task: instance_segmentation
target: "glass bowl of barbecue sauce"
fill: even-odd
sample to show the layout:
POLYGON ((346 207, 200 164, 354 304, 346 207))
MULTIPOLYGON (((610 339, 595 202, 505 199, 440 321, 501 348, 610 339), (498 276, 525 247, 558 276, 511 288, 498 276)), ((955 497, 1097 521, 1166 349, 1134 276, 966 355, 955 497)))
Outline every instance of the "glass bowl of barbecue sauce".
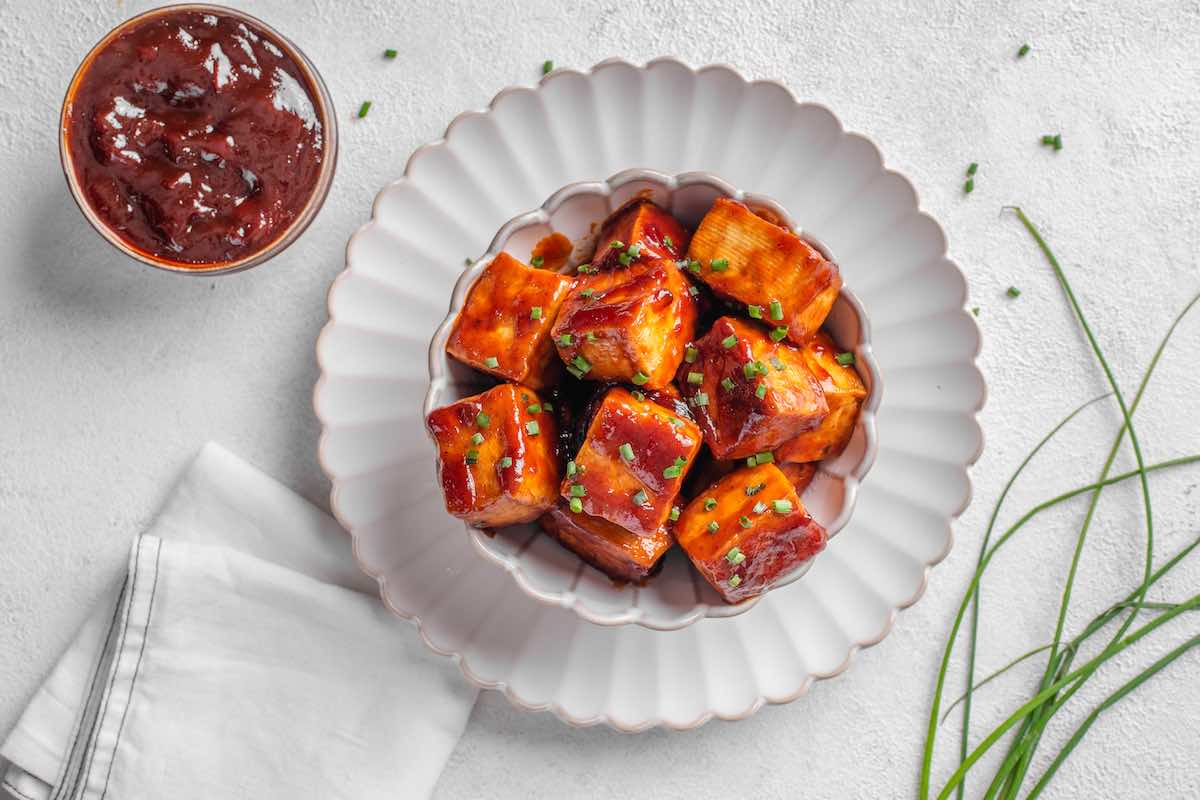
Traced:
POLYGON ((336 114, 327 89, 311 62, 287 39, 256 18, 223 6, 191 4, 163 7, 129 19, 110 32, 87 54, 67 89, 61 116, 60 152, 65 175, 80 210, 101 235, 127 255, 153 267, 184 274, 214 275, 244 270, 268 260, 296 240, 316 216, 328 192, 335 169, 337 145, 336 114))

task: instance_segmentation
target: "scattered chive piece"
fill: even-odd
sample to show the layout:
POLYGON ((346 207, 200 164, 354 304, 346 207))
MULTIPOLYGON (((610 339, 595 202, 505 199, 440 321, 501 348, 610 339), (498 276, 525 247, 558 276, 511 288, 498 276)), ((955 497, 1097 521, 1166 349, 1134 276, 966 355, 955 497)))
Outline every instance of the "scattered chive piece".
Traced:
POLYGON ((566 473, 568 477, 574 476, 577 471, 577 466, 575 460, 571 460, 567 462, 566 473))
POLYGON ((1019 296, 1021 292, 1018 288, 1011 286, 1006 290, 1006 294, 1010 297, 1015 298, 1019 296))
POLYGON ((545 75, 550 73, 554 68, 554 64, 552 60, 545 60, 542 66, 542 74, 545 75))
POLYGON ((641 391, 635 390, 632 393, 633 397, 640 402, 645 402, 645 395, 641 391))
POLYGON ((706 511, 710 511, 717 507, 718 503, 715 498, 709 497, 704 501, 704 507, 706 511))
POLYGON ((627 266, 632 262, 633 258, 628 252, 624 252, 619 255, 618 260, 622 265, 627 266))
POLYGON ((580 292, 580 296, 584 298, 589 298, 593 296, 594 290, 590 288, 586 288, 580 292))
POLYGON ((625 247, 624 243, 618 240, 614 240, 610 242, 610 248, 618 250, 626 248, 625 247))
POLYGON ((532 258, 530 262, 531 266, 538 268, 544 265, 544 257, 539 255, 532 258))
POLYGON ((758 501, 753 508, 753 511, 758 514, 763 514, 767 509, 768 507, 764 502, 758 501))
POLYGON ((966 173, 967 176, 970 177, 974 176, 977 172, 978 166, 977 162, 972 162, 968 167, 966 173))
POLYGON ((721 342, 722 346, 727 349, 733 347, 737 342, 737 338, 735 335, 731 335, 724 338, 721 342))
POLYGON ((677 417, 673 417, 671 420, 671 424, 676 427, 683 427, 684 423, 683 420, 677 417))
POLYGON ((1057 151, 1061 150, 1063 146, 1062 142, 1062 138, 1061 134, 1056 134, 1053 138, 1053 142, 1052 142, 1054 150, 1057 151))
POLYGON ((478 462, 479 454, 477 449, 472 448, 467 451, 465 459, 466 464, 473 465, 478 462))
POLYGON ((835 359, 839 365, 846 366, 853 365, 856 361, 854 352, 847 351, 836 354, 835 359))
POLYGON ((638 490, 633 496, 632 500, 635 505, 642 506, 647 504, 648 496, 644 490, 638 490))
POLYGON ((558 340, 560 345, 565 346, 571 346, 573 343, 573 335, 569 333, 565 333, 560 335, 558 340))
POLYGON ((649 379, 650 377, 639 371, 633 375, 631 379, 634 384, 640 386, 645 384, 649 379))
POLYGON ((586 374, 592 367, 591 363, 586 359, 580 355, 576 355, 571 364, 582 374, 586 374))
POLYGON ((383 58, 394 58, 399 55, 396 51, 389 47, 388 49, 383 51, 383 58))
POLYGON ((697 392, 694 398, 694 402, 696 406, 707 406, 709 402, 709 396, 704 392, 697 392))
POLYGON ((487 429, 490 424, 490 416, 485 413, 481 412, 476 415, 476 424, 483 429, 487 429))
POLYGON ((780 301, 776 300, 772 300, 770 304, 770 316, 772 320, 779 321, 783 319, 783 310, 780 301))
POLYGON ((571 497, 576 497, 581 498, 587 495, 586 487, 581 484, 576 483, 571 485, 569 489, 569 493, 571 497))
POLYGON ((473 259, 472 259, 468 257, 464 259, 464 265, 468 267, 472 266, 474 262, 473 259))
POLYGON ((974 182, 972 178, 968 178, 964 184, 963 190, 965 194, 969 194, 973 192, 974 186, 974 182))
POLYGON ((472 435, 470 440, 472 444, 477 445, 482 444, 484 440, 483 434, 477 432, 472 435))
POLYGON ((642 245, 639 243, 633 243, 627 248, 626 252, 631 258, 635 258, 639 256, 641 249, 642 245))
POLYGON ((694 285, 690 285, 688 289, 690 295, 694 296, 692 297, 698 296, 699 292, 699 288, 694 285))
POLYGON ((755 394, 758 399, 763 399, 767 392, 767 386, 763 383, 759 383, 755 391, 755 394))
POLYGON ((980 312, 980 308, 977 306, 971 309, 972 314, 977 317, 978 317, 980 312))
POLYGON ((568 373, 578 379, 582 379, 583 373, 574 367, 569 365, 566 368, 568 373))
POLYGON ((1047 134, 1042 136, 1041 141, 1042 145, 1051 146, 1054 144, 1054 135, 1047 134))
POLYGON ((735 588, 740 585, 741 581, 741 577, 735 574, 730 577, 728 581, 728 585, 732 588, 735 588))
POLYGON ((753 496, 759 492, 766 488, 766 483, 762 482, 745 488, 744 491, 747 496, 753 496))
POLYGON ((764 451, 758 453, 751 457, 756 464, 772 463, 774 460, 773 453, 769 451, 764 451))
POLYGON ((635 456, 631 444, 627 442, 620 445, 619 450, 620 456, 626 461, 633 461, 635 456))
POLYGON ((525 428, 527 432, 530 436, 535 436, 539 435, 540 431, 540 427, 537 421, 530 421, 526 423, 525 428))
MULTIPOLYGON (((729 563, 735 566, 745 561, 745 555, 741 552, 739 548, 735 546, 729 550, 725 557, 729 563)), ((742 517, 748 521, 749 522, 748 518, 742 517)), ((747 524, 742 527, 749 527, 747 524)))
POLYGON ((774 342, 779 342, 787 336, 789 330, 785 327, 776 327, 769 335, 771 340, 774 342))
POLYGON ((754 319, 762 319, 762 306, 750 304, 747 308, 749 316, 754 319))
POLYGON ((1031 48, 1029 44, 1027 43, 1021 45, 1021 46, 1017 52, 1017 57, 1022 58, 1027 55, 1031 48))
POLYGON ((542 409, 542 404, 534 403, 527 406, 527 412, 531 414, 541 413, 542 409))
POLYGON ((774 366, 776 370, 780 371, 784 371, 786 369, 786 365, 776 356, 772 356, 770 359, 772 366, 774 366))
POLYGON ((732 391, 735 385, 729 377, 724 377, 721 382, 721 386, 728 391, 732 391))
POLYGON ((489 356, 484 361, 485 365, 489 368, 497 368, 499 365, 498 358, 494 356, 489 356))
POLYGON ((688 265, 688 269, 695 274, 699 274, 701 271, 701 265, 700 261, 696 260, 691 260, 688 265))
POLYGON ((742 366, 744 375, 747 379, 752 379, 756 375, 758 370, 754 362, 748 362, 742 366))
POLYGON ((590 342, 596 341, 596 337, 594 332, 589 331, 586 335, 586 339, 590 342))
POLYGON ((744 516, 739 517, 739 523, 742 528, 748 528, 752 527, 752 522, 748 516, 742 515, 744 516))
POLYGON ((663 469, 662 473, 663 477, 668 479, 680 477, 681 472, 681 467, 673 465, 663 469))
POLYGON ((687 460, 682 457, 677 457, 674 462, 673 461, 674 466, 683 467, 687 464, 687 460))
POLYGON ((695 385, 700 385, 703 381, 703 373, 699 372, 689 372, 686 379, 688 384, 695 385))
POLYGON ((535 306, 531 308, 530 315, 530 319, 535 320, 540 320, 542 317, 542 308, 539 306, 535 306))
POLYGON ((724 258, 710 260, 710 267, 713 272, 725 272, 728 268, 728 260, 724 258))
POLYGON ((707 526, 709 533, 716 533, 719 529, 719 524, 715 521, 711 521, 707 526))
POLYGON ((357 115, 360 119, 366 117, 372 105, 371 101, 364 101, 360 107, 357 115))
POLYGON ((793 509, 792 503, 788 500, 775 500, 772 504, 773 509, 776 513, 783 514, 790 513, 793 509))
POLYGON ((513 463, 513 459, 511 457, 505 456, 498 462, 500 467, 505 469, 511 467, 513 463))
POLYGON ((577 513, 582 512, 582 501, 578 498, 572 498, 569 503, 569 507, 572 512, 577 513))
POLYGON ((678 521, 680 514, 680 508, 677 506, 673 506, 670 513, 669 519, 672 521, 678 521))
POLYGON ((674 244, 672 239, 669 235, 665 235, 663 241, 665 245, 669 248, 674 249, 674 244))
POLYGON ((580 264, 576 270, 578 274, 587 274, 591 271, 588 264, 580 264))
POLYGON ((690 346, 686 348, 685 355, 685 359, 686 363, 694 363, 698 356, 698 350, 695 348, 690 346))

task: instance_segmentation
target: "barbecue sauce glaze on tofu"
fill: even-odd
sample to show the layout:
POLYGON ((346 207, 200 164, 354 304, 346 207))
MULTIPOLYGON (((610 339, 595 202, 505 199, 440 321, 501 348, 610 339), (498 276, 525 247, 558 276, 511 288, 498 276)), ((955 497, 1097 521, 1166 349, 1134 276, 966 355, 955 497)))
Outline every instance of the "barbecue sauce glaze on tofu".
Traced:
POLYGON ((581 557, 585 561, 615 580, 642 582, 658 567, 662 557, 673 544, 673 539, 664 527, 649 536, 639 536, 603 518, 571 511, 567 501, 561 498, 539 521, 541 528, 557 539, 561 544, 581 557))
POLYGON ((866 387, 853 367, 838 362, 839 349, 827 334, 820 331, 799 348, 809 369, 820 385, 830 411, 819 426, 781 445, 776 452, 776 458, 781 461, 810 462, 834 457, 841 453, 852 436, 860 407, 867 394, 866 387))

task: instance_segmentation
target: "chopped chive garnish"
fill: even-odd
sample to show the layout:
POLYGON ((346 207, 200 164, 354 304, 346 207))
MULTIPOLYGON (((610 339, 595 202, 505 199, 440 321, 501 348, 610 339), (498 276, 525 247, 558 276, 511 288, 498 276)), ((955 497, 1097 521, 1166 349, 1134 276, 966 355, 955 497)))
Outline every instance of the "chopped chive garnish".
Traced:
POLYGON ((1027 55, 1031 48, 1029 44, 1025 43, 1026 44, 1022 44, 1017 52, 1017 57, 1022 58, 1027 55))
POLYGON ((783 514, 790 513, 793 509, 792 503, 788 500, 775 500, 772 504, 773 509, 776 513, 783 514))
POLYGON ((538 268, 544 265, 544 257, 539 255, 532 258, 530 262, 531 266, 538 268))
POLYGON ((765 512, 768 508, 766 504, 760 501, 755 504, 753 511, 757 514, 761 514, 765 512))
POLYGON ((724 377, 721 382, 721 386, 726 390, 731 391, 734 389, 735 385, 733 381, 728 377, 724 377))
POLYGON ((763 383, 761 383, 756 387, 755 394, 758 399, 763 399, 767 392, 767 386, 763 383))
POLYGON ((537 421, 528 421, 525 426, 526 432, 531 436, 537 436, 540 432, 540 427, 537 421))
POLYGON ((582 379, 583 373, 574 367, 569 365, 566 368, 568 373, 578 379, 582 379))
POLYGON ((586 487, 581 484, 576 483, 571 485, 569 489, 569 493, 571 497, 577 497, 581 498, 587 495, 586 487))
POLYGON ((676 458, 673 462, 675 466, 681 467, 681 468, 687 464, 687 460, 681 456, 676 458))
POLYGON ((611 241, 609 246, 613 249, 618 250, 624 249, 625 247, 624 243, 618 240, 611 241))
POLYGON ((511 467, 513 463, 513 459, 511 457, 505 456, 498 463, 500 467, 506 469, 511 467))
POLYGON ((627 248, 626 253, 632 258, 637 258, 640 254, 641 249, 642 245, 639 243, 633 243, 627 248))
POLYGON ((578 498, 572 498, 569 503, 569 507, 572 512, 577 513, 582 512, 582 501, 578 498))
POLYGON ((674 249, 674 243, 672 239, 669 235, 665 235, 663 240, 664 244, 669 248, 674 249))
POLYGON ((498 358, 494 356, 490 356, 485 359, 484 364, 489 368, 497 368, 499 364, 498 358))
POLYGON ((530 319, 535 320, 540 320, 542 317, 542 308, 539 306, 533 306, 530 311, 530 319))
POLYGON ((680 466, 673 465, 665 468, 662 472, 663 477, 668 479, 680 477, 682 470, 680 466))
POLYGON ((971 313, 978 317, 979 315, 979 306, 976 306, 971 309, 971 313))
POLYGON ((673 506, 670 513, 669 519, 672 521, 678 521, 680 514, 680 508, 677 506, 673 506))
POLYGON ((372 105, 371 101, 364 101, 360 107, 357 115, 360 119, 366 117, 372 105))
POLYGON ((719 529, 719 525, 716 521, 712 521, 708 524, 707 528, 710 533, 716 533, 719 529))
POLYGON ((1006 294, 1010 297, 1015 298, 1019 296, 1021 292, 1018 288, 1011 286, 1007 289, 1006 294))
POLYGON ((575 460, 571 460, 567 462, 566 469, 566 473, 568 477, 574 476, 577 471, 577 466, 575 460))
POLYGON ((757 368, 754 362, 748 362, 742 366, 744 375, 747 379, 752 379, 757 373, 757 368))
POLYGON ((747 486, 744 491, 747 496, 753 496, 759 492, 766 488, 766 483, 762 482, 751 486, 747 486))
POLYGON ((542 66, 542 74, 545 75, 550 73, 554 68, 554 64, 552 60, 545 60, 542 66))
POLYGON ((698 359, 698 349, 688 346, 685 351, 685 362, 690 364, 695 362, 698 359))
POLYGON ((483 443, 484 437, 482 433, 477 432, 472 435, 470 440, 473 445, 478 445, 483 443))
POLYGON ((633 257, 627 252, 622 252, 618 257, 618 262, 624 266, 628 266, 632 263, 633 257))
POLYGON ((759 464, 770 463, 774 461, 773 453, 769 451, 763 451, 751 456, 746 459, 747 466, 754 466, 759 464))
POLYGON ((384 50, 384 58, 389 59, 395 59, 399 52, 395 49, 389 49, 384 50))
POLYGON ((479 451, 473 448, 467 451, 465 459, 467 465, 472 465, 478 463, 479 451))
POLYGON ((645 395, 641 391, 635 390, 632 393, 633 397, 640 402, 645 401, 645 395))
POLYGON ((1063 146, 1061 134, 1056 134, 1053 138, 1053 148, 1057 151, 1061 150, 1063 146))
POLYGON ((640 386, 645 385, 650 377, 639 371, 633 375, 631 379, 634 384, 640 386))
POLYGON ((683 420, 677 417, 673 417, 671 420, 671 424, 676 427, 683 427, 684 423, 683 420))
POLYGON ((704 507, 706 511, 710 511, 717 507, 718 503, 715 498, 709 497, 704 501, 704 507))
POLYGON ((699 291, 698 287, 694 285, 690 285, 688 289, 689 294, 694 297, 699 295, 699 291))
POLYGON ((966 176, 970 177, 974 176, 977 172, 978 166, 977 162, 972 162, 968 167, 966 171, 966 176))
POLYGON ((779 321, 783 319, 783 310, 780 301, 776 300, 772 300, 770 304, 770 318, 773 320, 779 321))
POLYGON ((576 270, 578 274, 587 274, 592 271, 587 263, 578 265, 577 270, 576 270))
MULTIPOLYGON (((738 547, 735 546, 728 551, 725 558, 729 563, 735 566, 745 561, 745 557, 738 547)), ((749 522, 748 518, 743 517, 747 522, 749 522)), ((749 527, 749 525, 745 525, 742 527, 749 527)))
POLYGON ((581 355, 577 355, 572 361, 572 365, 582 374, 586 374, 592 367, 591 363, 581 355))
POLYGON ((776 356, 772 356, 770 359, 771 364, 779 371, 783 371, 786 369, 786 365, 776 356))
POLYGON ((596 341, 597 338, 594 332, 590 331, 586 333, 586 337, 587 341, 592 342, 596 341))
POLYGON ((580 291, 580 296, 584 298, 589 298, 593 296, 594 292, 593 288, 587 288, 580 291))
POLYGON ((538 403, 534 403, 527 406, 527 413, 534 414, 541 413, 543 409, 542 405, 538 403))
POLYGON ((568 333, 564 333, 558 337, 558 343, 562 346, 570 346, 573 344, 574 338, 572 334, 568 333))
POLYGON ((633 461, 635 456, 631 443, 623 443, 618 449, 621 457, 626 461, 633 461))
POLYGON ((647 504, 648 500, 648 496, 644 490, 638 490, 633 496, 632 500, 635 505, 642 506, 647 504))
POLYGON ((1048 146, 1052 146, 1054 142, 1054 135, 1046 134, 1041 137, 1041 144, 1048 146))
POLYGON ((740 585, 741 581, 740 576, 735 574, 730 577, 728 581, 728 584, 731 588, 735 588, 740 585))
POLYGON ((701 271, 701 262, 697 260, 691 260, 688 264, 688 269, 695 274, 699 274, 701 271))
POLYGON ((789 330, 785 327, 775 327, 769 335, 772 342, 779 342, 787 336, 789 330))
POLYGON ((688 372, 686 380, 689 385, 699 385, 703 383, 703 373, 699 372, 688 372))
POLYGON ((854 352, 847 351, 836 354, 835 359, 839 365, 846 366, 853 365, 856 361, 854 352))
POLYGON ((717 259, 712 259, 710 262, 710 267, 713 272, 725 272, 728 268, 728 259, 722 258, 717 259))
POLYGON ((762 306, 750 304, 747 308, 749 316, 754 319, 762 319, 762 306))
POLYGON ((707 406, 709 402, 709 398, 706 392, 697 392, 693 399, 695 406, 707 406))
POLYGON ((468 257, 464 259, 464 265, 468 267, 472 266, 474 262, 473 259, 472 259, 468 257))
POLYGON ((741 527, 747 529, 751 527, 753 523, 748 516, 742 515, 744 516, 739 517, 739 523, 741 527))
POLYGON ((722 346, 727 349, 733 347, 738 341, 736 335, 730 335, 721 340, 722 346))
POLYGON ((490 416, 485 413, 481 412, 476 415, 476 424, 483 429, 487 429, 490 424, 490 416))
POLYGON ((974 183, 973 178, 968 178, 964 184, 963 190, 966 195, 973 192, 974 187, 974 183))

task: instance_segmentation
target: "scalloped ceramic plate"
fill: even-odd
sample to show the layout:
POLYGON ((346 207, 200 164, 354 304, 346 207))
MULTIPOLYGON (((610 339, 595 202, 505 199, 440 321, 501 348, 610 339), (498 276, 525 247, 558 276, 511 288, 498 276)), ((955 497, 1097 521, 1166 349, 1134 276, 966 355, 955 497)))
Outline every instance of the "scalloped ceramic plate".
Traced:
POLYGON ((975 360, 980 344, 978 328, 965 310, 966 280, 946 256, 946 239, 936 222, 919 211, 915 191, 905 178, 884 168, 877 148, 863 136, 845 132, 829 109, 795 100, 779 83, 747 81, 727 66, 693 69, 675 60, 658 60, 641 67, 618 61, 603 62, 588 72, 556 70, 534 88, 505 89, 486 110, 456 117, 443 139, 415 152, 403 178, 380 191, 369 223, 349 241, 346 269, 329 289, 329 320, 316 349, 322 373, 313 400, 323 427, 319 458, 333 485, 332 510, 349 532, 362 569, 378 579, 385 605, 416 624, 429 647, 456 660, 469 681, 503 691, 518 707, 550 711, 572 724, 606 723, 625 731, 692 727, 713 718, 742 719, 766 703, 790 702, 815 681, 841 672, 857 650, 884 638, 898 611, 919 599, 929 571, 952 547, 951 521, 970 501, 968 469, 983 448, 976 416, 986 393, 975 360), (830 248, 871 320, 874 352, 886 393, 877 414, 878 452, 868 481, 861 485, 852 519, 799 582, 774 591, 741 616, 664 632, 633 625, 602 627, 528 597, 506 572, 475 552, 459 521, 446 514, 430 463, 422 413, 428 343, 442 320, 465 257, 485 252, 497 228, 569 182, 600 179, 632 166, 674 173, 706 169, 749 191, 773 197, 830 248))
MULTIPOLYGON (((538 209, 517 216, 501 227, 487 253, 462 273, 453 291, 448 314, 432 339, 429 352, 430 383, 424 402, 424 413, 479 392, 490 379, 451 360, 445 352, 446 342, 468 292, 495 255, 505 250, 522 258, 542 238, 554 232, 565 234, 576 246, 567 266, 572 269, 594 250, 597 224, 633 197, 648 197, 670 211, 688 228, 694 230, 717 197, 732 197, 792 230, 799 230, 784 208, 769 198, 742 192, 707 172, 693 172, 672 176, 646 169, 630 169, 603 181, 573 183, 558 190, 538 209)), ((541 532, 536 523, 486 531, 464 525, 479 552, 508 571, 520 587, 536 600, 572 610, 591 623, 610 625, 635 623, 659 630, 675 630, 702 619, 737 616, 753 607, 765 594, 732 605, 726 604, 689 564, 683 553, 672 549, 661 572, 643 585, 615 583, 541 532)), ((856 353, 856 368, 869 389, 850 442, 838 457, 824 462, 803 497, 806 508, 833 538, 850 520, 860 482, 872 464, 876 450, 875 414, 881 398, 881 384, 870 343, 869 325, 864 311, 850 289, 844 287, 824 326, 841 348, 856 353)), ((770 592, 794 582, 811 568, 811 559, 775 579, 770 592)), ((833 261, 833 254, 810 232, 797 231, 833 261)))

